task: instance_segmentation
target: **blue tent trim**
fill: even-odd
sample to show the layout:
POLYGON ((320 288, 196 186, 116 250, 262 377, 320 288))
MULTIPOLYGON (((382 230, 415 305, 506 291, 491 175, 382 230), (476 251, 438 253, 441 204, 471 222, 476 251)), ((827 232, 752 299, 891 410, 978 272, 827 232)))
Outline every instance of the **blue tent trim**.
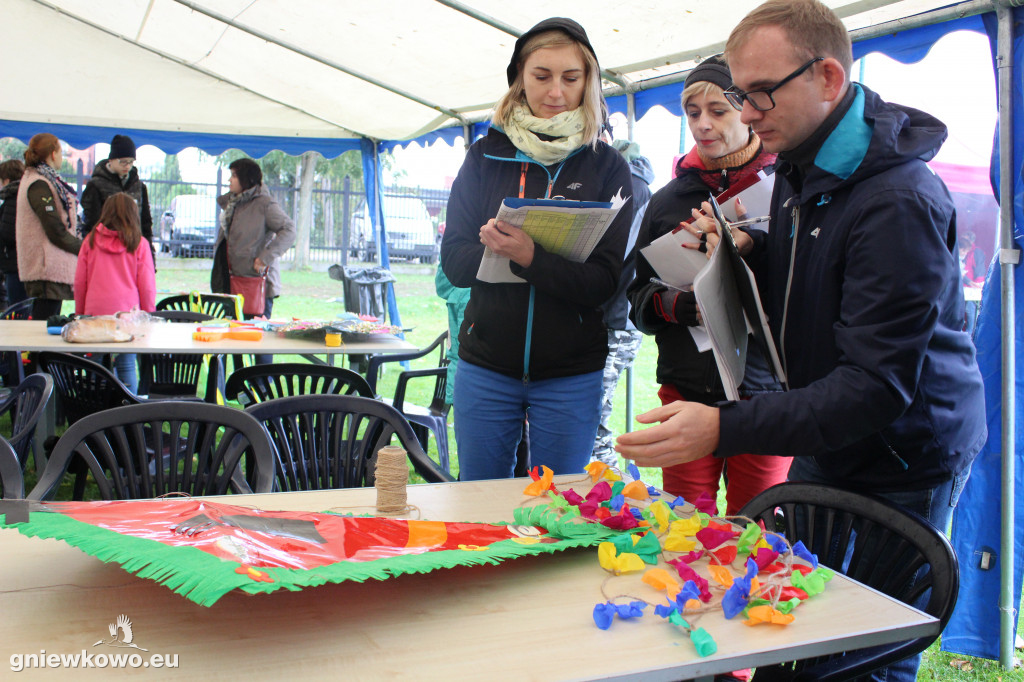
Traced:
POLYGON ((360 138, 312 138, 242 135, 153 130, 118 127, 90 126, 4 120, 0 120, 0 137, 13 137, 27 144, 32 136, 40 132, 50 132, 76 149, 85 149, 98 142, 108 142, 116 134, 125 134, 132 138, 137 146, 154 145, 167 154, 175 154, 189 147, 196 147, 209 154, 218 155, 230 149, 241 149, 251 157, 259 158, 274 150, 297 156, 314 148, 327 158, 334 158, 345 152, 360 149, 360 138))

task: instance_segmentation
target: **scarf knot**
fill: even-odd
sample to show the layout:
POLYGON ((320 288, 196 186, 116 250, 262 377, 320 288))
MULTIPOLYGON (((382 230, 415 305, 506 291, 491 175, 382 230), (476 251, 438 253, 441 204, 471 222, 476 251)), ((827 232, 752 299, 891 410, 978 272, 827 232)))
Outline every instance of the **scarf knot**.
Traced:
POLYGON ((560 113, 547 119, 534 116, 526 105, 520 104, 513 109, 511 119, 505 123, 504 132, 516 148, 534 160, 546 166, 561 162, 572 153, 583 145, 583 131, 585 127, 585 119, 582 107, 560 113), (538 135, 543 135, 554 139, 543 139, 538 135))

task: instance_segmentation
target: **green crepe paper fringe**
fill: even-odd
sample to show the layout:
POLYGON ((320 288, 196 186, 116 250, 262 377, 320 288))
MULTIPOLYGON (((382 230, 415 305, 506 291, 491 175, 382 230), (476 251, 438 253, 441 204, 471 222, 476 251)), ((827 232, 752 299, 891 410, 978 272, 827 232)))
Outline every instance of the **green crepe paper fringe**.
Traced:
POLYGON ((200 605, 209 607, 225 594, 237 588, 249 594, 269 593, 281 589, 294 591, 331 582, 382 580, 402 574, 427 573, 437 569, 461 566, 495 565, 507 559, 560 551, 571 548, 594 546, 618 533, 599 524, 573 522, 545 505, 541 507, 517 508, 514 513, 517 524, 543 526, 552 536, 560 538, 556 543, 522 544, 511 539, 497 542, 482 550, 445 550, 383 558, 368 562, 340 562, 312 569, 269 568, 254 567, 273 578, 273 582, 255 581, 248 575, 235 572, 241 563, 220 558, 193 547, 166 545, 157 541, 123 534, 79 521, 60 513, 32 511, 28 522, 10 525, 26 536, 61 540, 106 563, 116 563, 129 573, 154 581, 200 605))

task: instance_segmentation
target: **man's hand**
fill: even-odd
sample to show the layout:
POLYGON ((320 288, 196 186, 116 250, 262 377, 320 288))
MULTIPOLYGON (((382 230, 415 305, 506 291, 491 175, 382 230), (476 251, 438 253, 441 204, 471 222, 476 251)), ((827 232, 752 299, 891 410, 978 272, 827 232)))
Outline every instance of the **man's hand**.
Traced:
POLYGON ((677 401, 667 405, 656 408, 638 416, 637 421, 644 424, 659 423, 651 428, 620 435, 615 448, 623 457, 634 460, 639 467, 663 467, 695 460, 708 455, 719 446, 719 409, 698 403, 677 401))
POLYGON ((534 253, 534 241, 523 230, 505 222, 492 219, 480 228, 480 242, 491 249, 495 254, 505 257, 525 268, 532 264, 534 253))
MULTIPOLYGON (((693 222, 682 224, 684 228, 700 240, 699 244, 683 244, 684 248, 694 249, 707 254, 709 259, 720 240, 718 223, 712 216, 712 209, 709 202, 702 202, 702 210, 692 208, 693 222)), ((737 249, 741 256, 746 256, 753 249, 753 241, 747 233, 740 229, 735 229, 732 233, 737 249)))
POLYGON ((258 256, 254 260, 253 267, 256 273, 262 276, 266 271, 268 267, 258 256))

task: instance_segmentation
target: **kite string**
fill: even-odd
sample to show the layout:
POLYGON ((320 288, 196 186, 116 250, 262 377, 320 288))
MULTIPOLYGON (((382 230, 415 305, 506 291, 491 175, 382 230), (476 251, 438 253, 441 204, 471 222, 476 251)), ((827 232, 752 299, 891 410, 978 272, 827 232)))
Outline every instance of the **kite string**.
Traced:
POLYGON ((383 515, 394 515, 403 514, 408 510, 407 493, 407 483, 408 477, 407 454, 404 448, 393 446, 385 446, 378 451, 375 472, 375 486, 377 493, 377 512, 383 515))

